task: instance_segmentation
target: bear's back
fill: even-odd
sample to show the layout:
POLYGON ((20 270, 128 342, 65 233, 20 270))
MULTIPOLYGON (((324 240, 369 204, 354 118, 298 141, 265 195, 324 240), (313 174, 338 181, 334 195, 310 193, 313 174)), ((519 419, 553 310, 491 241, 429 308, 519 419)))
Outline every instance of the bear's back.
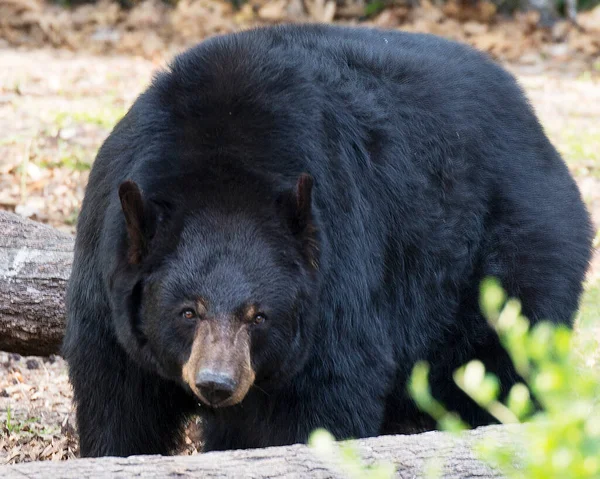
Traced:
MULTIPOLYGON (((546 138, 513 78, 472 48, 429 35, 342 27, 297 25, 258 29, 209 39, 177 57, 168 71, 159 74, 103 146, 89 180, 97 186, 91 194, 105 198, 125 179, 132 178, 150 194, 178 189, 191 178, 233 165, 268 177, 281 187, 291 187, 301 173, 308 173, 316 179, 315 204, 323 218, 325 235, 351 238, 339 252, 339 260, 364 248, 364 243, 383 246, 391 234, 398 243, 428 237, 432 253, 460 254, 466 230, 476 244, 490 195, 498 187, 517 195, 522 187, 532 188, 541 181, 536 169, 546 167, 548 175, 566 177, 566 168, 546 138), (441 227, 446 220, 462 226, 449 231, 441 227)), ((108 208, 95 209, 112 226, 121 206, 114 194, 108 208)))

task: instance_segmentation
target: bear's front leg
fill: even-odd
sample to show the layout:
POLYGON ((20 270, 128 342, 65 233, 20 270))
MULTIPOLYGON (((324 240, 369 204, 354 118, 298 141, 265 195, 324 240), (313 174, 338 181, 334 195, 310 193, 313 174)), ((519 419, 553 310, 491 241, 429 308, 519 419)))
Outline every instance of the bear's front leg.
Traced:
POLYGON ((77 406, 77 421, 80 440, 80 457, 117 456, 126 456, 140 454, 168 454, 177 451, 181 444, 184 422, 194 410, 196 404, 178 385, 146 372, 132 362, 114 340, 104 337, 89 341, 81 338, 85 346, 70 352, 68 359, 70 377, 74 391, 74 400, 77 406))

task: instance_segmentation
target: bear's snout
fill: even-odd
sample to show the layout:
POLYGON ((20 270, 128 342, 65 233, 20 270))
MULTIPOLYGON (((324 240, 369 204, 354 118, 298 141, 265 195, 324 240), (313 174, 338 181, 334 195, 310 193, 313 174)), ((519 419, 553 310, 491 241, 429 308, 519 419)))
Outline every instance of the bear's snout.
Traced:
POLYGON ((182 378, 196 396, 209 407, 224 407, 234 405, 243 400, 254 381, 255 375, 250 356, 250 338, 246 326, 238 323, 227 317, 211 317, 199 321, 196 330, 195 335, 188 359, 182 366, 182 378))
POLYGON ((225 402, 234 394, 238 386, 234 378, 227 374, 210 370, 204 369, 197 373, 196 378, 196 387, 202 397, 213 407, 225 402))

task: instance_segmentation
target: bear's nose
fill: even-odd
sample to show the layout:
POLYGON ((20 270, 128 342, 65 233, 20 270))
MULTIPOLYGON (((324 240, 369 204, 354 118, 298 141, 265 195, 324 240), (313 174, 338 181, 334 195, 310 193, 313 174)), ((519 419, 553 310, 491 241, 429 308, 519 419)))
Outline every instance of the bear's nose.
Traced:
POLYGON ((229 375, 208 370, 201 370, 196 377, 196 386, 204 399, 212 406, 216 406, 232 396, 236 388, 236 381, 229 375))

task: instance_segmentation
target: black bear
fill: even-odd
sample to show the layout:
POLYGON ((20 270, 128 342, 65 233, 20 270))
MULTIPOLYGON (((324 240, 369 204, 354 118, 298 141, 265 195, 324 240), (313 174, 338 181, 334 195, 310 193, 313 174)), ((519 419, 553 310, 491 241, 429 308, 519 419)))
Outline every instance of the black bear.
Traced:
POLYGON ((492 420, 453 385, 452 370, 475 357, 499 375, 505 392, 518 378, 496 335, 478 310, 479 285, 484 276, 496 276, 510 295, 522 299, 524 313, 533 321, 543 319, 570 324, 576 311, 591 250, 592 229, 577 187, 559 154, 551 145, 513 77, 471 48, 432 36, 379 30, 306 25, 265 28, 212 38, 177 57, 168 70, 158 75, 106 140, 94 163, 79 220, 74 263, 68 294, 68 325, 64 348, 74 392, 82 456, 170 453, 179 448, 184 425, 191 415, 202 415, 205 451, 278 445, 305 441, 314 428, 325 427, 339 439, 428 429, 435 426, 415 408, 406 392, 406 381, 416 360, 430 361, 433 394, 475 427, 492 420))

